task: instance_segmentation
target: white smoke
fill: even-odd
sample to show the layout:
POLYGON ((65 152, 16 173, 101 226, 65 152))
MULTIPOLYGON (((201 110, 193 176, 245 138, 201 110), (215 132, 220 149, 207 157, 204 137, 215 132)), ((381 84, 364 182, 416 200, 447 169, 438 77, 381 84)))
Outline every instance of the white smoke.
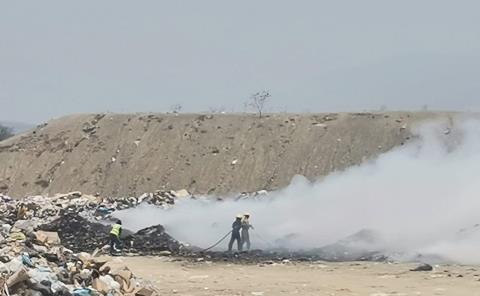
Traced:
MULTIPOLYGON (((480 221, 480 120, 457 120, 453 123, 447 122, 426 123, 414 131, 415 137, 410 143, 386 153, 374 160, 341 172, 337 172, 313 183, 300 176, 295 177, 287 188, 271 193, 266 197, 248 200, 218 202, 211 198, 181 200, 171 210, 163 210, 149 206, 144 206, 117 213, 126 227, 135 230, 155 224, 163 224, 171 235, 180 240, 201 247, 208 247, 229 231, 235 216, 240 213, 248 212, 252 213, 251 222, 255 228, 251 233, 253 248, 265 248, 279 244, 285 247, 297 249, 316 248, 336 241, 363 229, 372 229, 382 235, 382 245, 377 247, 394 251, 438 254, 449 260, 464 263, 480 263, 480 227, 459 233, 460 229, 471 227, 480 221)), ((226 242, 219 248, 225 249, 226 242)))

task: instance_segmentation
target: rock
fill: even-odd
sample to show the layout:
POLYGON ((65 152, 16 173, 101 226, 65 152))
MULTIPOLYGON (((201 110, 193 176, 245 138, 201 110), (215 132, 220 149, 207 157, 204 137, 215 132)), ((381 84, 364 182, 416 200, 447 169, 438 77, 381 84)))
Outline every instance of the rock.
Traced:
POLYGON ((418 272, 421 271, 432 271, 433 269, 433 267, 431 265, 427 264, 422 264, 417 267, 413 269, 410 269, 410 271, 418 272))

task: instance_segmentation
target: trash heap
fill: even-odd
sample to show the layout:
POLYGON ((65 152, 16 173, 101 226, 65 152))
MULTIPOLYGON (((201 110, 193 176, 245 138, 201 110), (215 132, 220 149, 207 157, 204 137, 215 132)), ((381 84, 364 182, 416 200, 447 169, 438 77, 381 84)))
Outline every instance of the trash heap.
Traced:
POLYGON ((123 240, 125 246, 125 250, 131 253, 143 255, 160 255, 181 254, 183 255, 189 252, 186 247, 173 238, 167 233, 162 225, 156 225, 141 230, 134 234, 126 236, 123 240))
POLYGON ((75 213, 68 213, 47 224, 40 225, 38 229, 45 231, 58 233, 61 241, 64 246, 75 252, 82 252, 80 251, 92 252, 96 249, 109 243, 109 233, 111 228, 109 225, 91 222, 75 213))
MULTIPOLYGON (((64 246, 75 252, 79 252, 83 251, 92 252, 99 248, 104 252, 108 251, 109 235, 111 227, 108 225, 89 221, 77 214, 71 213, 60 217, 48 224, 41 225, 37 228, 40 230, 58 233, 61 241, 64 246)), ((156 225, 141 230, 136 233, 132 233, 124 229, 122 235, 123 251, 131 255, 162 255, 179 254, 186 251, 185 247, 167 233, 162 225, 156 225)))
POLYGON ((109 202, 115 209, 120 210, 126 209, 130 208, 135 207, 142 203, 146 203, 152 205, 165 208, 169 208, 175 204, 175 200, 186 198, 190 198, 194 199, 196 196, 191 195, 187 190, 184 189, 176 191, 166 191, 158 190, 152 193, 145 193, 137 197, 107 199, 103 202, 109 202))
POLYGON ((40 219, 44 222, 52 220, 67 213, 77 213, 89 220, 104 220, 110 218, 112 213, 118 210, 122 210, 135 207, 143 203, 149 204, 164 208, 169 208, 175 204, 175 200, 183 198, 196 198, 186 190, 172 191, 161 191, 159 190, 152 193, 145 193, 137 197, 110 197, 104 198, 99 196, 87 195, 77 191, 72 192, 65 194, 58 194, 52 197, 40 196, 30 196, 26 197, 21 200, 15 200, 7 196, 0 194, 0 214, 3 221, 13 224, 16 220, 35 219, 40 219))
MULTIPOLYGON (((142 285, 127 267, 113 269, 109 264, 110 256, 103 255, 110 250, 108 245, 110 226, 106 222, 114 211, 136 206, 143 202, 162 207, 171 207, 179 197, 192 197, 185 191, 171 192, 157 191, 153 193, 144 194, 138 198, 102 198, 75 192, 57 195, 52 197, 36 196, 27 197, 21 200, 16 200, 4 195, 0 195, 0 295, 31 295, 35 296, 60 295, 86 296, 91 295, 142 295, 149 296, 157 293, 152 287, 142 285)), ((155 254, 162 255, 179 254, 185 250, 184 246, 167 234, 162 225, 156 225, 133 234, 125 230, 124 251, 129 254, 155 254)))
POLYGON ((0 234, 0 295, 32 295, 36 296, 59 295, 73 295, 77 296, 100 295, 152 295, 156 291, 151 287, 143 287, 129 269, 124 266, 120 268, 111 268, 109 264, 111 257, 101 256, 100 250, 90 253, 82 252, 76 253, 61 244, 61 238, 58 233, 33 229, 21 229, 10 225, 3 222, 0 234))

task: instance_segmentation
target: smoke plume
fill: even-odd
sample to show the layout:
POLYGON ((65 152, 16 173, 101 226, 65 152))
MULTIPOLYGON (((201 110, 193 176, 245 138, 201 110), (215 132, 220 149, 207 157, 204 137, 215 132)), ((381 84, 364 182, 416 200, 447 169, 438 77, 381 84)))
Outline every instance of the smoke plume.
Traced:
MULTIPOLYGON (((251 233, 253 248, 283 247, 294 249, 311 249, 330 244, 364 229, 372 230, 380 236, 374 243, 378 249, 409 254, 434 254, 446 259, 463 263, 480 263, 480 227, 474 227, 480 220, 480 121, 472 119, 457 119, 453 121, 425 123, 413 131, 414 136, 410 142, 361 165, 331 174, 313 183, 300 176, 296 176, 288 187, 258 198, 235 201, 230 199, 220 202, 208 197, 180 200, 172 209, 164 210, 145 205, 117 213, 127 227, 134 230, 155 224, 163 224, 171 235, 182 241, 201 247, 208 247, 229 231, 235 216, 240 213, 251 212, 251 222, 255 228, 251 233)), ((226 243, 218 248, 225 249, 226 243)))

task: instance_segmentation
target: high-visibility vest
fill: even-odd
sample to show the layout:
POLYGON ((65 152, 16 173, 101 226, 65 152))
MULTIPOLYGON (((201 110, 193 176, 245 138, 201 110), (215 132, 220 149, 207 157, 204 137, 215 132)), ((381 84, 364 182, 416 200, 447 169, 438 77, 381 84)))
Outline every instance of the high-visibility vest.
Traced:
POLYGON ((122 226, 119 224, 114 224, 112 227, 112 229, 110 233, 111 234, 116 235, 118 237, 120 235, 120 231, 122 226))

